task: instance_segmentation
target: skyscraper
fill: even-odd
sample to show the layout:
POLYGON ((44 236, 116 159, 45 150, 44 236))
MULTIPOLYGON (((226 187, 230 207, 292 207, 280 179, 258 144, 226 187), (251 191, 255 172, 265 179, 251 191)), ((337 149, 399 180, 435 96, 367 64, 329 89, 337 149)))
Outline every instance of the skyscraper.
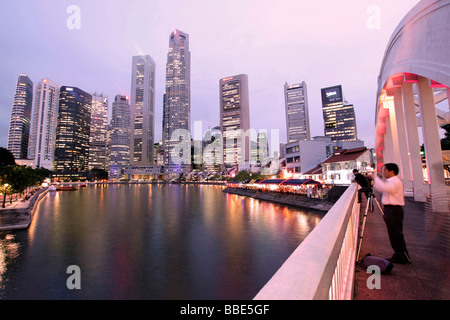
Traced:
POLYGON ((226 167, 242 163, 249 161, 250 140, 249 137, 244 137, 243 133, 250 129, 249 102, 248 76, 244 74, 219 79, 220 105, 220 120, 221 130, 223 137, 223 150, 224 163, 226 167))
POLYGON ((155 89, 155 72, 156 64, 150 55, 132 56, 131 96, 130 94, 131 122, 131 131, 130 150, 131 156, 130 160, 133 165, 144 166, 153 165, 154 126, 155 89))
POLYGON ((61 86, 60 91, 60 97, 57 126, 56 134, 55 157, 55 164, 56 176, 62 180, 71 180, 86 179, 88 169, 89 155, 89 147, 92 95, 76 87, 61 86))
POLYGON ((285 82, 284 89, 286 117, 287 139, 288 143, 297 140, 310 140, 309 114, 308 109, 307 89, 305 81, 301 83, 289 85, 285 82))
POLYGON ((9 129, 7 149, 13 154, 16 159, 25 159, 27 158, 31 120, 33 92, 33 83, 27 75, 23 74, 19 74, 14 99, 12 109, 9 129))
POLYGON ((107 137, 108 123, 108 97, 101 94, 94 93, 92 96, 91 119, 90 130, 89 155, 89 170, 98 169, 106 170, 107 137))
POLYGON ((130 164, 130 144, 131 130, 130 111, 129 98, 126 96, 116 95, 115 100, 112 105, 112 112, 110 128, 109 163, 109 178, 113 180, 120 180, 122 168, 130 164))
MULTIPOLYGON (((169 51, 167 56, 166 75, 166 90, 164 96, 163 125, 164 163, 165 169, 165 173, 170 174, 186 173, 190 170, 190 165, 180 161, 177 164, 171 154, 172 150, 179 142, 178 138, 172 141, 172 135, 176 129, 182 129, 190 133, 190 65, 189 34, 175 29, 170 36, 169 41, 169 51)), ((190 156, 184 155, 185 157, 190 159, 190 156)))
POLYGON ((54 163, 53 165, 56 137, 56 133, 59 104, 59 86, 52 80, 44 78, 45 79, 40 80, 36 87, 31 130, 29 147, 28 150, 28 158, 35 160, 34 163, 36 167, 42 167, 53 171, 54 163))
POLYGON ((321 89, 323 111, 323 115, 325 126, 324 130, 325 136, 329 137, 334 141, 357 141, 357 134, 355 114, 353 105, 347 103, 343 98, 342 89, 341 85, 321 89))

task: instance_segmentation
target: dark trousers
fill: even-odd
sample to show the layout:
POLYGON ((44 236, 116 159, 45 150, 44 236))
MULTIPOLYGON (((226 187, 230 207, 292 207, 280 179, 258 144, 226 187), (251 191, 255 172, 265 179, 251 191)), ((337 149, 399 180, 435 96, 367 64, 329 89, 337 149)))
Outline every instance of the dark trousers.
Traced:
POLYGON ((363 187, 358 190, 358 201, 359 203, 362 202, 362 198, 361 193, 364 193, 365 194, 367 199, 368 199, 370 191, 371 191, 371 188, 369 187, 363 187))
POLYGON ((402 206, 388 205, 384 205, 384 220, 386 224, 389 237, 391 245, 396 255, 403 256, 405 252, 407 253, 406 245, 403 232, 403 218, 404 214, 402 206))

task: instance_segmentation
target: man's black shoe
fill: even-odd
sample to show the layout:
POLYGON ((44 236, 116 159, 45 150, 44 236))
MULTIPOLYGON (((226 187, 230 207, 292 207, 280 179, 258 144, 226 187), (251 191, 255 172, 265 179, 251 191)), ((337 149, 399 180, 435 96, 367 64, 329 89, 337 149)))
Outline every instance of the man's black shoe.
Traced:
POLYGON ((387 259, 388 260, 393 263, 400 264, 406 264, 411 263, 409 259, 406 256, 402 255, 394 254, 392 257, 387 259))

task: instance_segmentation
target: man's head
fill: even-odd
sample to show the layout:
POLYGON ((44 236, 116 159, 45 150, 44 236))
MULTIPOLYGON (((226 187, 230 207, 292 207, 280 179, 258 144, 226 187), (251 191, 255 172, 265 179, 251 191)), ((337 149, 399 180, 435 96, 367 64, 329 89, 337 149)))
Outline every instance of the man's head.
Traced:
POLYGON ((384 165, 384 169, 383 173, 386 178, 390 178, 394 176, 398 175, 399 171, 397 164, 393 163, 388 163, 384 165))
POLYGON ((353 172, 354 176, 355 175, 359 172, 357 169, 354 169, 353 172))

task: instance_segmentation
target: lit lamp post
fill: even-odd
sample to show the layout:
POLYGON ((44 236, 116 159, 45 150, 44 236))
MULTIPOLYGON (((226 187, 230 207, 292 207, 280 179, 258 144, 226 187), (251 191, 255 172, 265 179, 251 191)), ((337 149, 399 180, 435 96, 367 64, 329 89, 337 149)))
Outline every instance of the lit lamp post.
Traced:
POLYGON ((7 187, 10 185, 6 183, 5 185, 4 183, 4 192, 3 203, 2 207, 5 208, 6 194, 7 187))

